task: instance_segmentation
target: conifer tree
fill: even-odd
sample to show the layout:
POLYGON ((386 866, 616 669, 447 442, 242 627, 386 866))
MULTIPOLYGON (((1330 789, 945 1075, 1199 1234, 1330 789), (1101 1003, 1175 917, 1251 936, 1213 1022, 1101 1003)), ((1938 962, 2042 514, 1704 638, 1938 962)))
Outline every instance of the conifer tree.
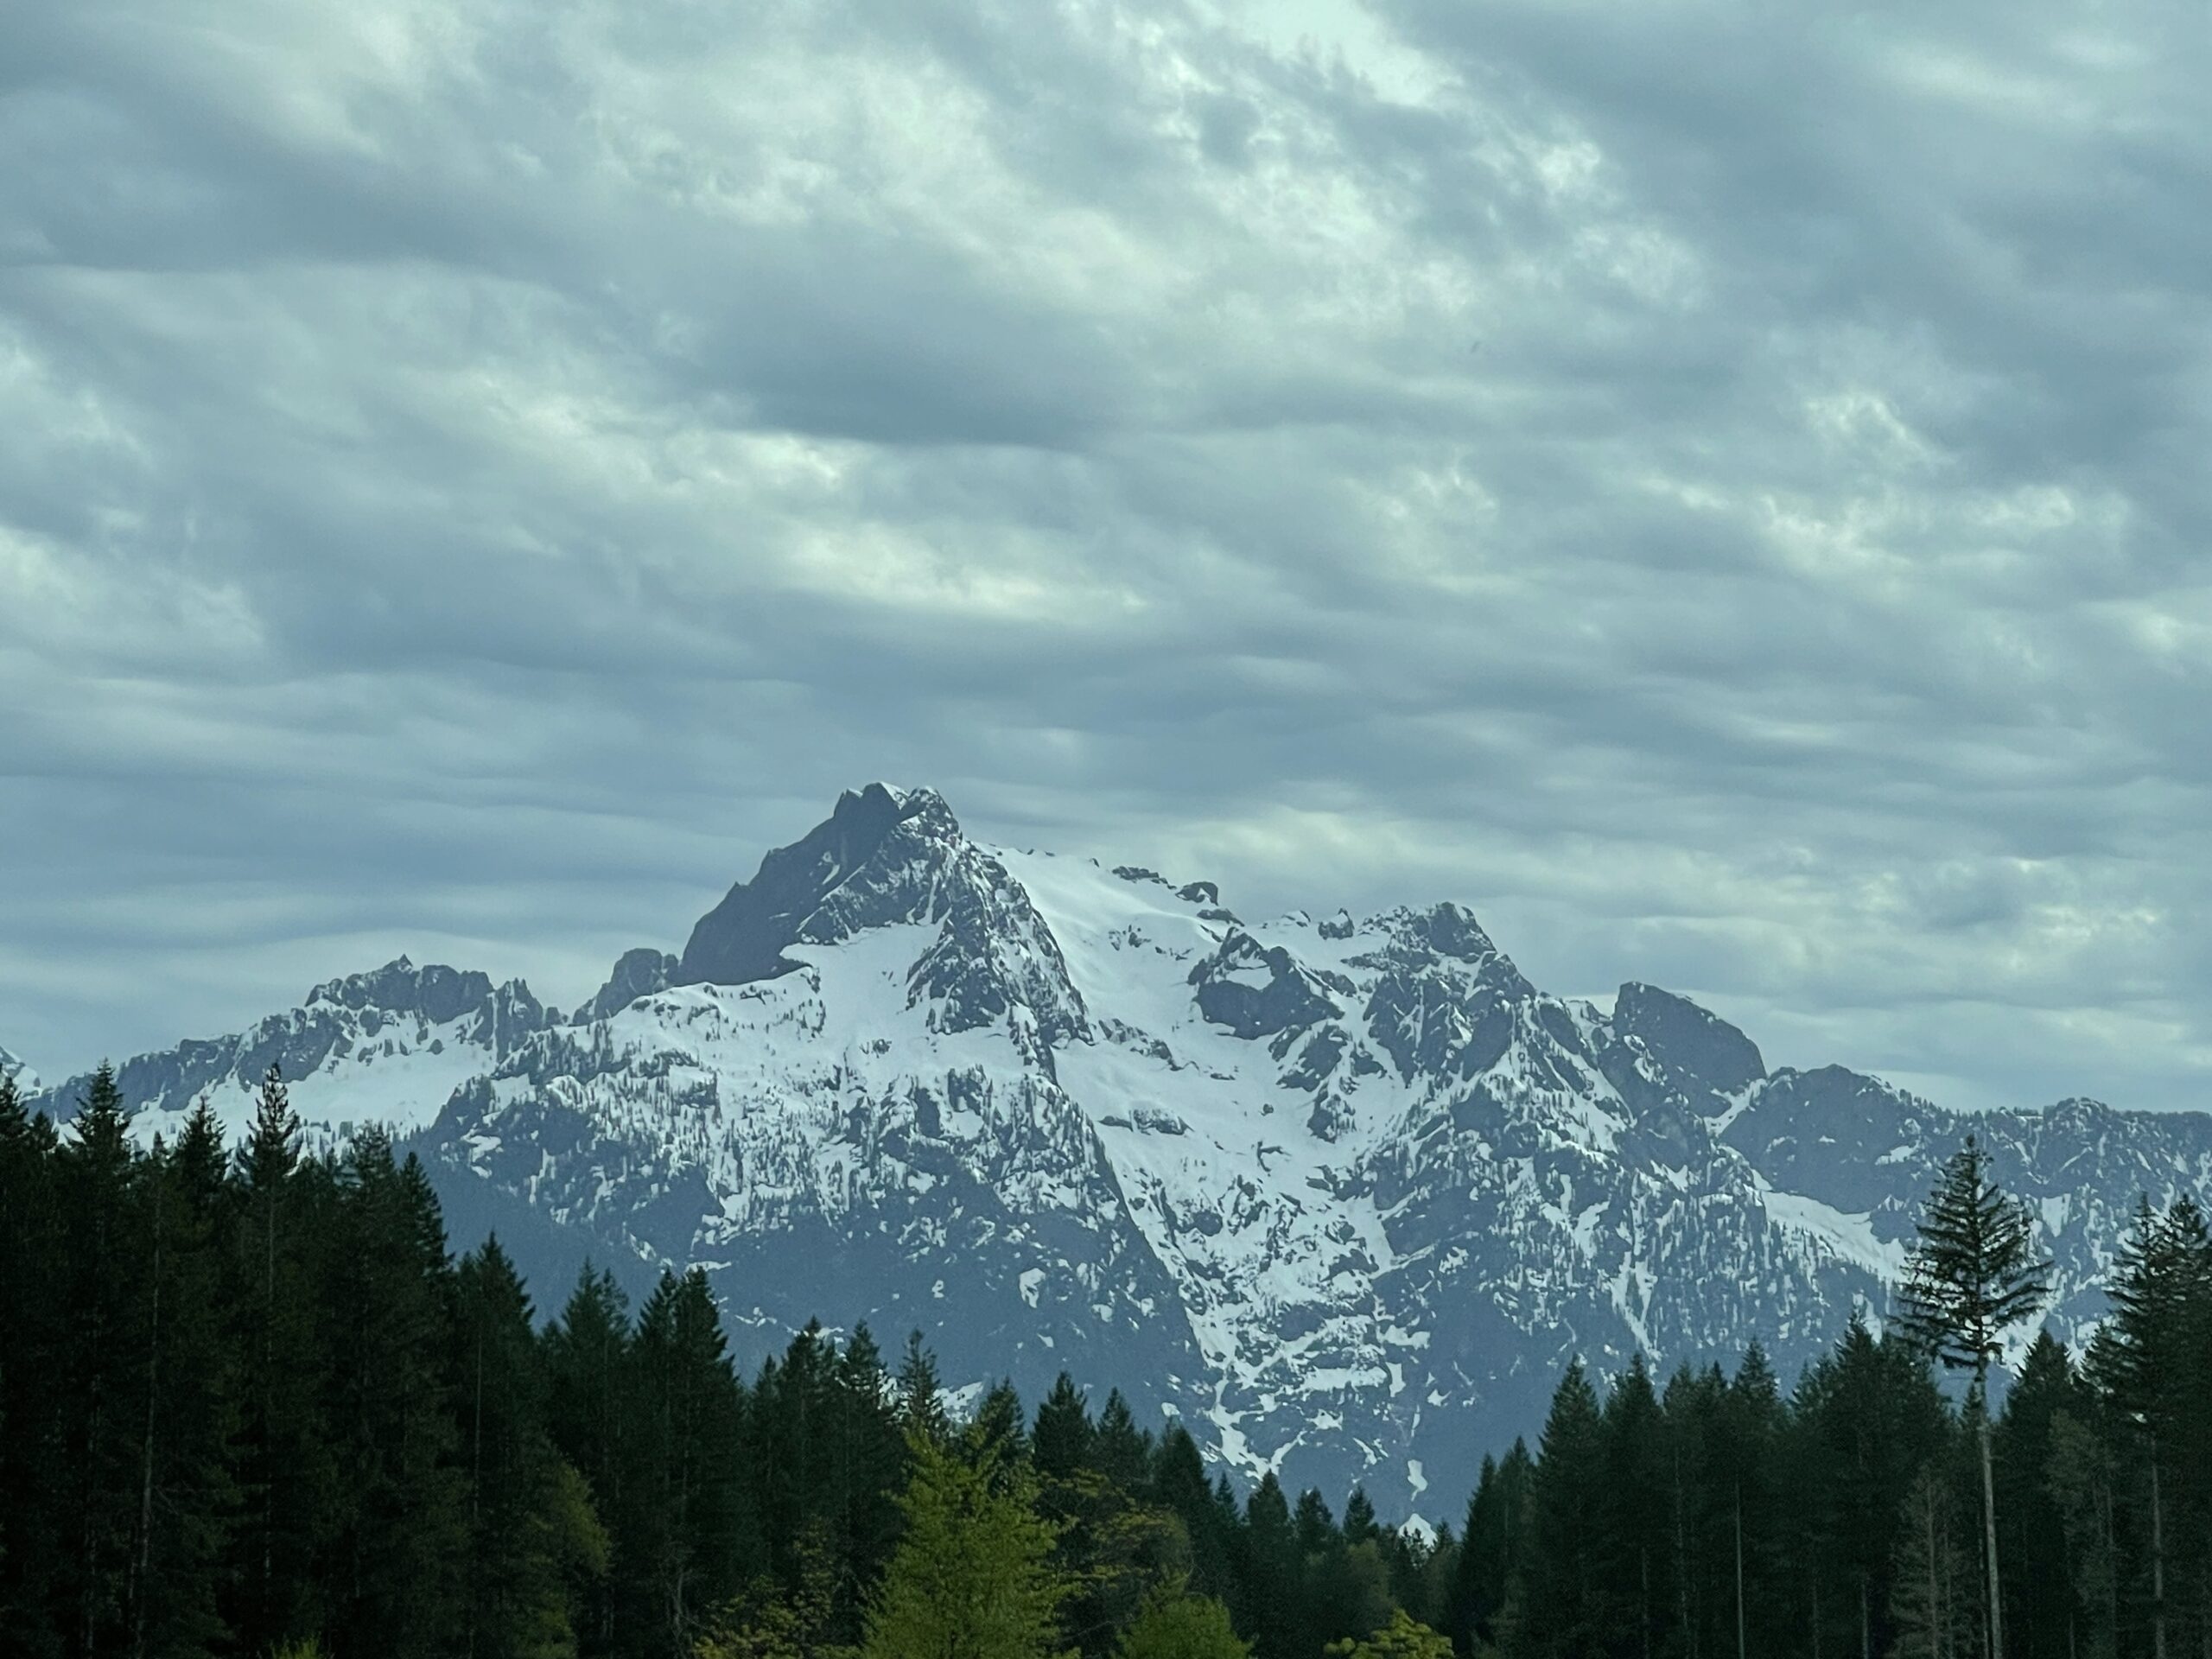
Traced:
POLYGON ((232 1236, 231 1298, 244 1376, 236 1476, 242 1497, 228 1623, 241 1650, 257 1654, 316 1633, 325 1619, 315 1565, 331 1523, 329 1500, 335 1480, 335 1451, 326 1425, 322 1384, 327 1376, 327 1353, 316 1304, 320 1293, 316 1182, 300 1165, 300 1124, 277 1065, 271 1064, 258 1088, 252 1125, 238 1155, 242 1212, 232 1236))
POLYGON ((1090 1462, 1093 1429, 1085 1399, 1067 1372, 1062 1371, 1038 1410, 1032 1435, 1035 1465, 1041 1478, 1047 1481, 1068 1479, 1090 1462))
POLYGON ((1681 1651, 1703 1653, 1708 1645, 1726 1647, 1719 1639, 1729 1597, 1726 1584, 1727 1500, 1724 1478, 1730 1421, 1727 1381, 1716 1363, 1695 1372, 1686 1363, 1677 1368, 1662 1396, 1665 1496, 1673 1603, 1665 1614, 1673 1643, 1681 1651))
POLYGON ((1151 1462, 1152 1438, 1139 1427, 1126 1399, 1116 1388, 1109 1391, 1097 1419, 1090 1456, 1094 1465, 1107 1480, 1129 1493, 1141 1489, 1151 1462))
POLYGON ((811 1320, 791 1341, 781 1357, 764 1363, 752 1391, 747 1412, 751 1499, 748 1519, 758 1526, 772 1569, 789 1581, 796 1581, 797 1555, 803 1541, 819 1548, 818 1529, 830 1529, 845 1508, 837 1459, 835 1348, 823 1336, 818 1321, 811 1320))
POLYGON ((1027 1462, 1030 1449, 1021 1403, 1010 1379, 1003 1379, 988 1389, 977 1405, 963 1440, 976 1456, 988 1455, 995 1466, 1005 1467, 1027 1462))
POLYGON ((1890 1651, 1898 1659, 1961 1659, 1975 1651, 1967 1586, 1971 1573, 1961 1542, 1953 1494, 1942 1470, 1924 1469, 1914 1481, 1905 1503, 1891 1616, 1897 1634, 1890 1651))
POLYGON ((836 1363, 837 1448, 844 1498, 836 1536, 836 1557, 830 1636, 841 1646, 856 1645, 861 1634, 862 1595, 879 1579, 896 1542, 901 1522, 895 1501, 905 1468, 906 1447, 880 1354, 866 1324, 857 1325, 836 1363))
POLYGON ((460 1262, 455 1274, 460 1345, 458 1398, 467 1485, 468 1558, 462 1586, 461 1647, 467 1659, 525 1659, 574 1650, 574 1619, 586 1583, 605 1562, 606 1540, 589 1509, 569 1495, 579 1478, 556 1451, 548 1431, 546 1389, 526 1292, 495 1236, 460 1262))
POLYGON ((579 1472, 596 1517, 607 1529, 608 1573, 586 1583, 577 1623, 582 1652, 600 1656, 619 1650, 617 1585, 629 1560, 625 1549, 626 1487, 633 1448, 628 1349, 630 1325, 626 1300, 612 1274, 587 1263, 560 1317, 543 1336, 549 1433, 563 1459, 579 1472))
POLYGON ((950 1424, 941 1399, 941 1384, 935 1358, 925 1344, 919 1329, 910 1333, 896 1381, 901 1424, 909 1437, 918 1435, 943 1444, 950 1437, 950 1424))
POLYGON ((2092 1370, 2119 1421, 2129 1428, 2143 1471, 2152 1659, 2167 1659, 2172 1623, 2177 1509, 2171 1478, 2198 1413, 2203 1386, 2190 1338, 2203 1307, 2212 1304, 2212 1238, 2196 1202, 2183 1194, 2161 1215, 2142 1205, 2133 1232, 2121 1248, 2109 1289, 2114 1310, 2107 1339, 2092 1346, 2092 1370))
POLYGON ((112 1067, 103 1061, 92 1076, 59 1157, 68 1311, 60 1368, 65 1407, 63 1452, 73 1502, 63 1560, 69 1593, 64 1628, 75 1651, 87 1655, 127 1646, 126 1597, 138 1503, 144 1357, 139 1348, 141 1196, 127 1135, 123 1100, 112 1067))
POLYGON ((1356 1484, 1347 1500, 1342 1529, 1346 1543, 1352 1545, 1372 1541, 1380 1536, 1381 1529, 1372 1502, 1360 1485, 1356 1484))
POLYGON ((1242 1592, 1241 1604, 1234 1608, 1240 1632, 1252 1638, 1260 1652, 1270 1655, 1287 1653, 1296 1642, 1298 1629, 1295 1590, 1300 1563, 1289 1504, 1276 1474, 1268 1469, 1247 1499, 1239 1540, 1238 1576, 1242 1592))
POLYGON ((1715 1478, 1725 1483, 1729 1592, 1727 1628, 1737 1659, 1779 1646, 1783 1627, 1784 1543, 1779 1471, 1785 1417, 1777 1380, 1762 1345, 1754 1338, 1729 1386, 1723 1442, 1715 1478))
POLYGON ((1616 1650, 1649 1659, 1678 1616, 1673 1573, 1677 1554, 1670 1493, 1672 1485, 1664 1421, 1643 1357, 1639 1352, 1613 1385, 1605 1408, 1602 1433, 1603 1478, 1599 1516, 1599 1581, 1605 1588, 1603 1619, 1616 1650))
POLYGON ((1327 1504, 1317 1489, 1309 1488, 1302 1491, 1293 1510, 1293 1530, 1301 1558, 1313 1558, 1321 1555, 1342 1540, 1327 1504))
POLYGON ((2056 1421, 2061 1414, 2080 1409, 2082 1391, 2066 1347, 2047 1331, 2039 1332, 2006 1399, 1993 1439, 1999 1516, 2006 1529, 2000 1540, 2016 1568, 2008 1577, 2005 1623, 2016 1652, 2028 1659, 2069 1659, 2078 1644, 2072 1586, 2075 1577, 2065 1522, 2050 1476, 2056 1421))
POLYGON ((644 1599, 632 1633, 653 1632, 643 1650, 684 1653, 712 1612, 739 1592, 756 1563, 747 1559, 746 1495, 738 1460, 744 1400, 727 1356, 727 1344, 704 1271, 695 1267, 680 1280, 666 1273, 640 1313, 632 1352, 640 1458, 628 1496, 629 1546, 644 1599))
POLYGON ((224 1182, 227 1159, 219 1126, 205 1098, 196 1103, 174 1149, 160 1147, 140 1168, 150 1196, 144 1224, 149 1235, 140 1345, 144 1355, 138 1511, 130 1581, 130 1650, 137 1659, 188 1659, 206 1653, 226 1634, 216 1600, 220 1566, 236 1522, 238 1496, 232 1469, 241 1378, 223 1302, 232 1205, 224 1182))
MULTIPOLYGON (((2121 1567, 2120 1531, 2120 1476, 2114 1448, 2118 1436, 2107 1429, 2105 1403, 2086 1389, 2072 1410, 2061 1409, 2053 1415, 2046 1479, 2063 1522, 2075 1615, 2079 1618, 2079 1641, 2069 1640, 2067 1650, 2070 1659, 2116 1659, 2120 1645, 2121 1567)), ((2096 1370, 2094 1339, 2084 1370, 2096 1370)))
POLYGON ((1807 1371, 1796 1396, 1789 1479, 1803 1497, 1798 1540, 1801 1602, 1808 1616, 1808 1643, 1826 1653, 1842 1649, 1874 1659, 1888 1644, 1887 1610, 1910 1487, 1919 1469, 1942 1451, 1947 1408, 1931 1380, 1923 1350, 1906 1339, 1876 1339, 1863 1318, 1855 1313, 1835 1350, 1807 1371))
POLYGON ((343 1163, 337 1230, 323 1297, 331 1359, 330 1418, 336 1471, 332 1539, 334 1596, 323 1637, 338 1659, 409 1659, 436 1653, 446 1632, 463 1625, 461 1570, 468 1557, 467 1477, 456 1408, 461 1395, 454 1349, 454 1278, 435 1205, 416 1166, 399 1166, 387 1132, 373 1128, 356 1136, 343 1163))
POLYGON ((1599 1648, 1604 1642, 1604 1560, 1597 1529, 1604 1510, 1605 1447, 1601 1414, 1594 1391, 1580 1359, 1570 1364, 1554 1395, 1534 1469, 1525 1621, 1517 1635, 1524 1651, 1541 1659, 1561 1659, 1599 1648))
POLYGON ((1154 1500, 1180 1522, 1190 1554, 1188 1589, 1193 1593, 1226 1603, 1232 1591, 1230 1543, 1236 1519, 1232 1510, 1225 1513, 1208 1483, 1202 1454, 1188 1430, 1174 1423, 1164 1433, 1155 1455, 1151 1489, 1154 1500))
POLYGON ((0 1077, 0 1630, 29 1659, 50 1659, 60 1650, 61 1633, 54 1618, 54 1586, 62 1571, 60 1529, 45 1523, 48 1505, 66 1488, 61 1417, 64 1396, 53 1382, 62 1345, 64 1300, 53 1291, 60 1276, 57 1141, 50 1119, 28 1112, 14 1077, 0 1077))
POLYGON ((1467 1510, 1449 1598, 1448 1631, 1463 1656, 1504 1645, 1503 1617, 1510 1592, 1521 1578, 1529 1535, 1528 1507, 1535 1465, 1525 1443, 1517 1440, 1503 1460, 1485 1456, 1467 1510))
POLYGON ((2011 1329, 2035 1313, 2048 1297, 2050 1262, 2034 1254, 2032 1224, 2024 1205, 2004 1194, 1991 1174, 1987 1155, 1972 1135, 1948 1162, 1918 1225, 1918 1238, 1910 1255, 1898 1312, 1902 1326, 1948 1368, 1969 1371, 1974 1378, 1967 1408, 1974 1421, 1981 1470, 1984 1567, 1990 1652, 2004 1659, 2003 1607, 1987 1391, 1988 1374, 2011 1329))

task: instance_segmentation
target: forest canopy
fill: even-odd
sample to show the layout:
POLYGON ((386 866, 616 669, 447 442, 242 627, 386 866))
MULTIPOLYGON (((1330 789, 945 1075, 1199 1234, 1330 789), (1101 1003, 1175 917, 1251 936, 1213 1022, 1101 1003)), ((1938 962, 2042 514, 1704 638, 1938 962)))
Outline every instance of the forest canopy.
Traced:
POLYGON ((1385 1526, 1363 1493, 1287 1492, 1272 1473, 1240 1491, 1179 1424, 1141 1425, 1118 1393, 1096 1402, 1065 1376, 1033 1408, 1001 1384, 957 1421, 918 1335, 890 1357, 863 1326, 838 1339, 811 1325, 751 1376, 739 1375, 704 1274, 670 1273, 634 1307, 607 1272, 588 1270, 546 1319, 495 1239, 455 1257, 423 1170, 373 1129, 328 1156, 304 1157, 282 1079, 268 1077, 245 1144, 232 1148, 203 1105, 171 1143, 135 1147, 112 1073, 103 1067, 67 1128, 35 1116, 0 1082, 0 1652, 35 1659, 322 1654, 329 1659, 1420 1659, 1988 1655, 2075 1659, 2212 1651, 2212 1244, 2194 1199, 2142 1209, 2108 1286, 2113 1313, 2082 1355, 2038 1334, 1989 1411, 2042 1293, 2030 1229, 1969 1142, 1930 1198, 1894 1320, 1858 1319, 1801 1378, 1778 1378, 1751 1332, 1733 1370, 1630 1366, 1603 1384, 1577 1363, 1561 1377, 1537 1445, 1499 1448, 1453 1526, 1385 1526))

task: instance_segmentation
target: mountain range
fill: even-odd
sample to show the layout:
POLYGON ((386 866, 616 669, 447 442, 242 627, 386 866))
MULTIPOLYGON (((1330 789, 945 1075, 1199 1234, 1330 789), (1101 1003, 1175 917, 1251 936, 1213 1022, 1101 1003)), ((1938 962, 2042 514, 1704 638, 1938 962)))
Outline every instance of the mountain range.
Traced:
MULTIPOLYGON (((593 998, 565 1015, 515 982, 406 960, 327 982, 247 1031, 128 1060, 118 1078, 142 1138, 173 1127, 205 1095, 236 1138, 263 1071, 278 1064, 317 1146, 380 1122, 424 1158, 460 1245, 496 1229, 550 1313, 587 1256, 639 1290, 664 1266, 707 1268, 744 1359, 765 1357, 810 1319, 870 1325, 887 1348, 919 1329, 951 1385, 978 1389, 1005 1374, 1033 1401, 1063 1369, 1098 1393, 1116 1386, 1152 1421, 1174 1415, 1241 1481, 1268 1470, 1337 1497, 1357 1480, 1387 1516, 1444 1518, 1465 1499, 1483 1455, 1535 1430, 1563 1363, 1732 1364, 1756 1334, 1788 1380, 1859 1312, 1880 1319, 1923 1194, 1969 1132, 1992 1150, 1999 1179, 2027 1200, 2054 1268, 2053 1329, 2075 1339, 2104 1312, 2097 1286, 2138 1206, 2212 1179, 2212 1116, 2120 1111, 2088 1099, 1967 1116, 1842 1067, 1769 1070, 1751 1038, 1693 1001, 1649 984, 1624 984, 1608 1007, 1537 989, 1460 906, 1243 918, 1211 883, 972 840, 934 791, 861 789, 702 916, 680 951, 630 950, 593 998)), ((67 1117, 82 1077, 34 1093, 34 1105, 67 1117)))

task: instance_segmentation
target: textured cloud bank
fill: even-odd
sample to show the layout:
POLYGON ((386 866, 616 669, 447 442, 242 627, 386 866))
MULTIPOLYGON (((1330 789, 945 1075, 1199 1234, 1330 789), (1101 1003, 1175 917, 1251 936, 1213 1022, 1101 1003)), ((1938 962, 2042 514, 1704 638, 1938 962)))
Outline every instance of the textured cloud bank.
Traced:
POLYGON ((2123 1104, 2200 1104, 2212 1066, 2208 680, 2212 680, 2212 223, 2202 19, 2183 5, 1905 7, 1800 20, 1726 4, 1274 6, 370 0, 340 9, 79 0, 0 21, 0 1039, 47 1071, 240 1020, 397 948, 517 972, 573 1001, 622 944, 674 942, 721 887, 866 777, 935 782, 979 831, 1220 877, 1247 908, 1462 897, 1541 983, 1581 992, 1643 976, 1704 995, 1792 1061, 1846 1058, 1967 1104, 2094 1091, 2123 1104))

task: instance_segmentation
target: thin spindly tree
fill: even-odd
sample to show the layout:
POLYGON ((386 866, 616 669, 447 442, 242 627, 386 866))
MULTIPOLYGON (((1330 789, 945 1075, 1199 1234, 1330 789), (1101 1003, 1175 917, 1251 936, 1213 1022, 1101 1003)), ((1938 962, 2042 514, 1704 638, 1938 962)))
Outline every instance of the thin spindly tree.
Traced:
POLYGON ((1970 1135, 1962 1149, 1948 1160, 1919 1224, 1900 1300, 1899 1321, 1907 1333, 1920 1341, 1948 1369, 1973 1373, 1967 1408, 1975 1429, 1980 1459, 1988 1637, 1991 1659, 2003 1659, 2002 1612, 1987 1387, 1989 1368, 1999 1357, 2006 1333, 2037 1313, 2049 1295, 2050 1262, 2035 1252, 2032 1224, 2024 1204, 2003 1192, 1991 1175, 1989 1156, 1970 1135))

